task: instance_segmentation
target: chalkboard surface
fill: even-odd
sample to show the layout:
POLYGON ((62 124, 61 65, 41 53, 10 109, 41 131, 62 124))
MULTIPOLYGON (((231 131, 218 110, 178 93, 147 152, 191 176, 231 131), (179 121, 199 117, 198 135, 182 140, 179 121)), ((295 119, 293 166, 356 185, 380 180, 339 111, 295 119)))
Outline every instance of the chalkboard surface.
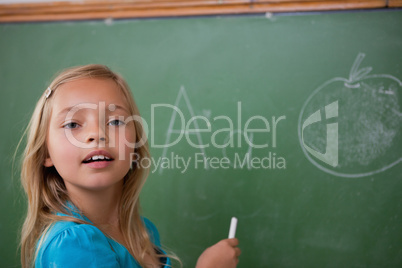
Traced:
POLYGON ((237 236, 240 240, 242 252, 239 267, 402 267, 402 167, 401 162, 402 128, 402 10, 382 11, 261 16, 224 17, 20 24, 0 24, 1 137, 0 142, 1 155, 0 204, 2 214, 0 228, 0 257, 3 267, 18 267, 18 229, 22 221, 25 208, 17 173, 12 171, 12 155, 36 101, 45 89, 55 72, 69 66, 91 63, 105 63, 128 80, 143 116, 149 127, 148 134, 154 164, 142 195, 143 213, 156 224, 161 234, 162 242, 180 256, 185 267, 193 267, 199 254, 207 247, 228 235, 230 219, 235 215, 238 219, 237 236))

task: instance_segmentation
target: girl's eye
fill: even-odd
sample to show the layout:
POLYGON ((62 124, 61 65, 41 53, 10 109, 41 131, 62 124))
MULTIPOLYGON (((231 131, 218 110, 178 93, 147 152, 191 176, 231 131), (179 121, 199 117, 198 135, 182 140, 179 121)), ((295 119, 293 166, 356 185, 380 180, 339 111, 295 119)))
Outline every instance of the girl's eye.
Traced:
POLYGON ((124 121, 116 119, 114 120, 109 121, 109 122, 108 124, 112 126, 117 126, 124 125, 124 121))
POLYGON ((79 126, 78 123, 73 122, 69 122, 71 123, 68 123, 64 125, 63 124, 63 128, 72 129, 74 129, 78 127, 79 126))

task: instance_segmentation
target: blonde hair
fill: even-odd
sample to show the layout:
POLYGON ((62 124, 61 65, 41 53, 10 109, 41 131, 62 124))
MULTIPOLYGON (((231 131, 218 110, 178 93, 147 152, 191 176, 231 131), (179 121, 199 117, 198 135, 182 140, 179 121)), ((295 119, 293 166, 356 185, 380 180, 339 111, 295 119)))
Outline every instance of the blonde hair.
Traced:
MULTIPOLYGON (((57 216, 56 211, 71 215, 66 207, 66 202, 70 200, 63 181, 54 167, 48 168, 43 166, 47 155, 46 137, 52 109, 52 96, 60 85, 81 78, 91 78, 112 79, 120 88, 128 103, 131 115, 140 115, 128 86, 124 79, 105 66, 93 64, 69 68, 60 73, 49 86, 51 94, 48 99, 45 92, 39 100, 26 130, 26 146, 23 156, 21 175, 22 185, 26 193, 28 200, 27 216, 23 225, 21 235, 21 259, 22 267, 31 267, 34 263, 36 246, 41 236, 48 230, 50 225, 56 221, 63 220, 83 222, 74 218, 57 216)), ((145 266, 145 255, 149 255, 156 260, 169 255, 157 254, 140 216, 140 210, 139 195, 149 173, 148 169, 141 167, 129 171, 125 177, 119 212, 120 228, 126 240, 127 249, 141 266, 145 266)), ((135 149, 140 158, 149 157, 148 143, 135 149)), ((145 134, 141 124, 134 120, 137 141, 141 139, 145 134)))

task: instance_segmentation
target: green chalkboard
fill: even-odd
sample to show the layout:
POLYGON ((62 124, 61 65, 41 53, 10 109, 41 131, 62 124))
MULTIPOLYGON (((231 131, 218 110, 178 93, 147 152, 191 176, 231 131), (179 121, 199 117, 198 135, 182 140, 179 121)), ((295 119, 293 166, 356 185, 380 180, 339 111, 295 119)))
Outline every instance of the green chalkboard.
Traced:
POLYGON ((144 214, 156 224, 161 234, 162 242, 180 256, 185 267, 193 267, 199 254, 208 246, 227 236, 231 216, 239 218, 237 233, 242 251, 239 267, 402 267, 402 167, 401 163, 402 135, 402 10, 331 13, 186 18, 17 24, 0 24, 1 152, 0 206, 2 214, 0 222, 0 250, 2 267, 19 267, 18 231, 26 207, 16 172, 12 171, 12 155, 36 101, 45 89, 56 71, 70 66, 91 63, 104 63, 124 76, 130 85, 143 116, 149 127, 148 133, 154 165, 141 197, 144 214))

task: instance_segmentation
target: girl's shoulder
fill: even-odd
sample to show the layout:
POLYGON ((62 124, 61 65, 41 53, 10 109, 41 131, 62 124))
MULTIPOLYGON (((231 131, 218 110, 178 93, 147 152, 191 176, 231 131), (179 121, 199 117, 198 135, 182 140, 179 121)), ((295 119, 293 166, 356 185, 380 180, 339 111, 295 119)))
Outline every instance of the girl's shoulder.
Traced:
MULTIPOLYGON (((130 267, 139 267, 137 263, 123 246, 108 238, 96 227, 91 224, 78 223, 73 221, 58 221, 51 225, 47 232, 42 236, 37 245, 37 251, 35 261, 35 267, 122 267, 127 266, 128 263, 130 267)), ((149 219, 142 217, 143 222, 153 243, 159 248, 161 247, 159 233, 156 227, 149 219)), ((85 218, 78 217, 74 215, 78 219, 85 220, 85 218)), ((58 215, 67 216, 62 214, 58 215)))
POLYGON ((107 238, 99 229, 92 225, 88 224, 82 224, 70 221, 58 221, 51 226, 46 234, 45 233, 38 243, 38 248, 35 260, 35 266, 39 267, 119 267, 118 259, 107 238))

